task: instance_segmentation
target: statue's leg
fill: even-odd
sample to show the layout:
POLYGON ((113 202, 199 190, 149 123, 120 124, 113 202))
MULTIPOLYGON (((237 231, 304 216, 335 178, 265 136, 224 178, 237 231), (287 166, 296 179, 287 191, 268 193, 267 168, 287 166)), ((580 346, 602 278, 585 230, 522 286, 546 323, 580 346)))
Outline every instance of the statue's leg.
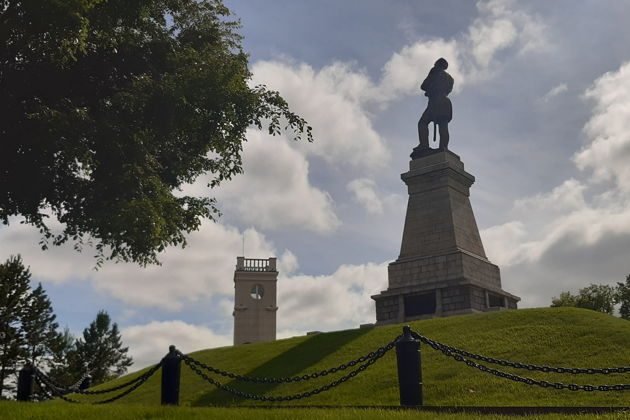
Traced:
POLYGON ((429 127, 430 119, 426 115, 425 111, 418 122, 418 131, 420 147, 422 149, 429 149, 429 127))
POLYGON ((440 140, 439 149, 441 150, 445 150, 448 148, 449 138, 448 123, 446 122, 440 122, 442 123, 438 123, 439 132, 440 136, 440 140))

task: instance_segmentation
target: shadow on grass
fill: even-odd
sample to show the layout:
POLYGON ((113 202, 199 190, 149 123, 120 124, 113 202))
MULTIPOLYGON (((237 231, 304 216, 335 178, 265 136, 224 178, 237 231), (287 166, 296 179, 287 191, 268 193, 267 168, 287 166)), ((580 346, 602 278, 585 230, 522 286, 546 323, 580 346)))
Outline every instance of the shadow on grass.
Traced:
MULTIPOLYGON (((253 377, 289 377, 296 376, 305 370, 309 373, 313 373, 308 368, 349 343, 370 331, 370 327, 357 329, 314 335, 294 347, 243 375, 253 377)), ((192 402, 192 406, 227 405, 237 405, 243 402, 244 400, 219 389, 214 389, 203 394, 192 402)), ((222 382, 226 378, 213 376, 221 383, 244 392, 261 395, 267 394, 279 384, 259 384, 234 381, 228 382, 222 382)), ((334 367, 326 365, 325 369, 334 367)))

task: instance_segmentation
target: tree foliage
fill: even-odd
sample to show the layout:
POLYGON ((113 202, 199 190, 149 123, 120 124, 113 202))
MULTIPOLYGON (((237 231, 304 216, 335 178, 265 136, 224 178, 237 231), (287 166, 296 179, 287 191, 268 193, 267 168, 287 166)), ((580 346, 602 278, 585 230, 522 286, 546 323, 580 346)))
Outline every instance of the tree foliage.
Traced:
POLYGON ((51 356, 59 345, 60 335, 57 331, 58 325, 55 321, 56 317, 53 312, 52 305, 40 283, 33 291, 30 287, 30 270, 23 265, 21 256, 11 257, 4 263, 0 265, 0 398, 4 389, 11 391, 13 387, 11 379, 18 369, 27 362, 37 365, 43 365, 50 366, 51 356))
POLYGON ((625 280, 625 283, 617 282, 617 291, 618 303, 620 303, 619 313, 621 317, 625 319, 630 320, 630 275, 628 275, 625 280))
POLYGON ((580 289, 575 296, 569 292, 562 292, 558 298, 552 298, 552 307, 559 307, 563 306, 576 307, 598 311, 612 315, 614 310, 615 305, 618 301, 618 291, 616 287, 609 285, 602 285, 592 284, 584 288, 580 289))
POLYGON ((312 141, 310 128, 302 118, 291 112, 281 95, 262 86, 250 87, 247 55, 242 51, 239 24, 220 0, 106 0, 36 1, 0 0, 0 157, 0 218, 6 225, 12 216, 23 216, 24 222, 40 228, 43 248, 71 241, 78 250, 86 243, 96 244, 98 266, 107 258, 144 264, 157 263, 157 254, 170 245, 185 245, 185 234, 198 228, 203 218, 215 218, 218 214, 214 199, 181 194, 181 187, 196 180, 201 174, 209 174, 211 188, 241 172, 241 155, 246 129, 252 125, 277 135, 283 128, 293 130, 295 139, 305 135, 312 141), (60 228, 48 220, 49 215, 60 222, 60 228))
POLYGON ((57 316, 53 313, 52 305, 41 284, 38 284, 37 288, 32 291, 27 302, 26 310, 22 318, 22 329, 24 333, 25 354, 25 358, 32 363, 45 356, 51 354, 51 345, 56 341, 59 334, 57 330, 59 326, 55 321, 57 316))
POLYGON ((83 332, 82 337, 76 340, 73 348, 68 355, 68 365, 64 372, 71 377, 78 378, 85 372, 86 367, 92 377, 93 384, 98 384, 124 374, 128 367, 132 365, 132 358, 127 355, 128 347, 123 347, 122 341, 118 327, 116 323, 112 324, 108 313, 104 311, 99 311, 94 321, 83 332))
POLYGON ((25 310, 25 302, 29 292, 30 271, 23 266, 20 256, 10 258, 6 262, 0 265, 0 399, 3 395, 4 389, 12 389, 11 385, 6 384, 7 380, 15 371, 20 355, 23 336, 20 323, 25 310))

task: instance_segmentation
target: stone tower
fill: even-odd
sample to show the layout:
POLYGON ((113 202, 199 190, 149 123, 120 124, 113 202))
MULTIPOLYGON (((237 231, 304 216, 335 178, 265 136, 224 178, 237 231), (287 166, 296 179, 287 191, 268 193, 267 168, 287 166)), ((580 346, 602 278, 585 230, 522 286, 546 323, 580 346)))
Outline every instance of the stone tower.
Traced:
POLYGON ((276 305, 276 287, 278 273, 276 269, 276 258, 262 259, 247 259, 243 257, 237 257, 237 263, 234 275, 235 298, 234 317, 234 345, 266 341, 272 341, 276 339, 276 313, 278 309, 276 305))
POLYGON ((515 309, 520 298, 502 290, 499 267, 491 263, 486 257, 469 199, 469 189, 474 182, 474 177, 465 171, 459 156, 448 150, 436 151, 411 159, 409 171, 400 175, 408 188, 409 198, 399 258, 388 266, 389 288, 377 295, 372 296, 376 303, 377 326, 412 320, 488 311, 500 309, 515 309))

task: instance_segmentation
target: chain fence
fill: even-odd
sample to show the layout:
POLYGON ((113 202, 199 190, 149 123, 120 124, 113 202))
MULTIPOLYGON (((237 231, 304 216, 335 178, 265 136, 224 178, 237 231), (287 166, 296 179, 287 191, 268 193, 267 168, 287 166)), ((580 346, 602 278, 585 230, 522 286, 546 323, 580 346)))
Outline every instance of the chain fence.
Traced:
POLYGON ((59 386, 55 381, 40 370, 35 368, 35 378, 36 382, 44 394, 51 398, 57 397, 67 402, 74 403, 85 403, 81 401, 67 397, 66 394, 101 395, 111 393, 130 387, 119 394, 104 400, 88 402, 90 404, 104 404, 113 402, 127 395, 142 385, 156 372, 161 368, 162 364, 160 362, 141 375, 129 381, 110 388, 95 390, 88 390, 74 389, 74 386, 70 387, 59 386))
POLYGON ((566 389, 573 391, 617 391, 630 390, 630 384, 598 385, 591 385, 567 384, 559 382, 552 382, 525 377, 494 369, 473 361, 477 360, 502 366, 531 371, 539 371, 547 373, 553 373, 579 375, 582 374, 592 375, 597 374, 609 375, 609 374, 630 372, 630 367, 625 366, 609 368, 575 368, 544 366, 514 362, 485 356, 463 350, 437 342, 412 331, 411 336, 456 361, 464 363, 468 366, 493 375, 529 385, 539 386, 545 388, 551 388, 559 390, 566 389))
POLYGON ((105 404, 113 402, 129 394, 147 382, 158 370, 162 369, 162 404, 179 404, 180 365, 182 361, 194 373, 210 385, 241 398, 267 402, 280 402, 304 399, 332 389, 359 375, 379 360, 392 349, 397 348, 398 375, 401 398, 401 405, 414 406, 422 405, 422 388, 419 345, 423 343, 458 362, 492 375, 528 385, 558 390, 583 391, 619 391, 630 390, 630 384, 596 385, 555 382, 540 380, 503 371, 485 365, 490 364, 533 372, 579 375, 604 375, 630 373, 630 366, 595 368, 556 367, 515 362, 481 355, 444 344, 426 337, 405 326, 402 334, 394 338, 391 342, 368 353, 334 367, 302 375, 282 377, 247 376, 219 369, 182 353, 171 345, 169 352, 160 362, 135 378, 112 387, 94 390, 84 389, 89 382, 90 375, 87 371, 77 382, 69 386, 64 386, 36 367, 29 365, 27 374, 19 376, 31 381, 24 388, 30 388, 32 394, 32 385, 37 384, 40 389, 40 394, 49 399, 56 398, 72 403, 105 404), (239 390, 216 379, 216 375, 235 382, 258 384, 290 384, 328 377, 336 374, 343 375, 325 384, 303 392, 285 395, 267 395, 239 390), (95 401, 82 401, 75 399, 73 395, 84 395, 89 396, 110 394, 119 393, 106 399, 95 401))
POLYGON ((90 378, 90 374, 88 370, 73 384, 69 386, 66 386, 49 377, 49 376, 44 374, 39 368, 35 367, 36 371, 36 375, 41 375, 46 376, 46 382, 48 386, 54 388, 59 391, 65 394, 73 393, 77 393, 81 391, 81 388, 84 384, 86 379, 90 378))
POLYGON ((306 398, 331 389, 345 382, 361 373, 395 347, 401 335, 386 345, 381 347, 374 351, 348 362, 332 368, 300 376, 277 378, 255 377, 249 377, 226 372, 216 369, 179 352, 177 354, 192 371, 209 383, 220 389, 242 398, 270 402, 288 401, 306 398), (210 377, 201 370, 205 370, 238 381, 244 382, 273 384, 290 383, 314 379, 347 370, 358 365, 358 367, 342 377, 327 384, 306 392, 296 394, 280 396, 270 396, 246 393, 224 384, 210 377))

